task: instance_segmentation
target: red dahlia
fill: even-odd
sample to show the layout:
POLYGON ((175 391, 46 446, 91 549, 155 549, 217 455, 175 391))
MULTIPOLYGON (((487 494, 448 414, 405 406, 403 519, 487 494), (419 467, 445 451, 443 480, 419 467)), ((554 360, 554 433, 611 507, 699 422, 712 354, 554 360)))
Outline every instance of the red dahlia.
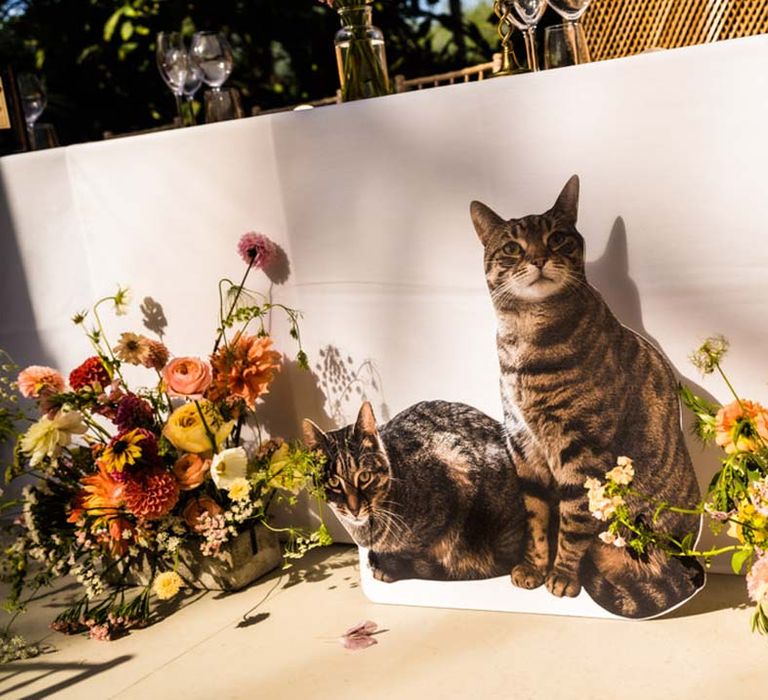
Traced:
POLYGON ((121 431, 126 431, 136 428, 151 428, 154 424, 154 414, 151 405, 131 392, 120 399, 115 416, 114 421, 121 431))
POLYGON ((128 511, 139 518, 150 520, 162 518, 170 512, 179 500, 179 486, 173 475, 162 468, 152 468, 126 480, 124 492, 124 502, 128 511))
POLYGON ((73 370, 69 376, 69 382, 72 388, 77 391, 85 387, 95 388, 100 391, 110 384, 110 376, 99 357, 94 356, 89 358, 78 367, 73 370))

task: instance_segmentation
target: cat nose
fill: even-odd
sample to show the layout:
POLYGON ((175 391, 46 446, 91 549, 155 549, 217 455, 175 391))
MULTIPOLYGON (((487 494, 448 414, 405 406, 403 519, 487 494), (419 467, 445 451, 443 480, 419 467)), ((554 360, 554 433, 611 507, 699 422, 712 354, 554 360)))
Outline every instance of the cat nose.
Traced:
POLYGON ((544 256, 540 256, 542 257, 537 257, 530 260, 530 263, 540 269, 546 264, 547 260, 548 259, 544 256))
POLYGON ((359 514, 360 508, 360 503, 359 499, 356 494, 348 494, 347 499, 347 507, 350 513, 355 517, 359 514))

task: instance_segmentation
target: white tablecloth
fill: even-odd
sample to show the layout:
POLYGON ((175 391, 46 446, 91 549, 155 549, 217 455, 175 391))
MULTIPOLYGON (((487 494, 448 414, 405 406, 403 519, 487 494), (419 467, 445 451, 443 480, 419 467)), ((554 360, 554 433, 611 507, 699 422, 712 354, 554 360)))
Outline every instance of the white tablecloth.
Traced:
MULTIPOLYGON (((323 424, 353 418, 365 394, 383 420, 418 400, 438 398, 467 402, 500 418, 494 318, 483 277, 481 248, 468 217, 469 201, 480 198, 507 218, 546 210, 572 173, 581 175, 580 229, 587 240, 588 275, 624 323, 657 341, 685 380, 725 402, 730 398, 724 384, 714 377, 702 381, 686 358, 704 337, 719 331, 733 342, 726 366, 740 393, 768 402, 766 347, 768 180, 768 37, 762 36, 546 72, 441 88, 307 111, 274 115, 4 158, 0 161, 2 249, 0 342, 20 363, 50 364, 68 372, 89 350, 69 316, 122 283, 130 285, 138 302, 149 296, 162 303, 169 321, 166 341, 175 354, 207 354, 216 322, 216 282, 223 275, 238 279, 243 267, 234 249, 241 232, 261 230, 283 246, 291 266, 287 282, 271 287, 276 298, 305 312, 302 333, 315 372, 287 371, 276 385, 263 414, 268 427, 287 436, 297 435, 301 417, 310 417, 323 424), (334 386, 335 370, 347 378, 334 386)), ((717 453, 691 446, 703 482, 717 465, 717 453)), ((108 319, 110 332, 141 328, 137 303, 127 319, 108 319)), ((288 347, 284 323, 274 326, 282 348, 288 347)), ((268 292, 270 281, 256 274, 254 286, 268 292)))

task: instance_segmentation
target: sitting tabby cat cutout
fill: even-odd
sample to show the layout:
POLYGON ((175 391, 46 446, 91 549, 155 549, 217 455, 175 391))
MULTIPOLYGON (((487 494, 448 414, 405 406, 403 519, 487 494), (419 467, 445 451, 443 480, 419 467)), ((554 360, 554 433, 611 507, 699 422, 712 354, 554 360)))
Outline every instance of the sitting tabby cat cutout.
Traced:
POLYGON ((525 536, 525 515, 515 473, 508 460, 502 425, 469 405, 430 400, 412 406, 378 428, 369 402, 362 404, 356 424, 326 433, 309 420, 303 422, 306 446, 321 451, 326 458, 324 485, 329 504, 357 544, 369 549, 369 563, 376 579, 388 582, 409 578, 444 580, 482 579, 505 575, 521 560, 525 536))
MULTIPOLYGON (((700 499, 699 488, 682 436, 676 378, 666 360, 650 343, 619 323, 596 290, 585 279, 584 240, 576 229, 579 186, 578 176, 572 176, 549 212, 505 221, 479 201, 471 204, 471 217, 484 249, 485 274, 498 321, 497 341, 504 417, 510 451, 517 468, 528 518, 528 536, 524 560, 512 568, 511 577, 515 586, 531 589, 543 584, 556 596, 577 596, 583 585, 594 600, 612 613, 633 618, 652 617, 685 601, 704 585, 704 572, 696 560, 668 557, 657 550, 640 557, 597 539, 606 526, 590 514, 584 483, 588 476, 602 479, 620 455, 634 460, 636 489, 671 502, 693 505, 700 499)), ((659 529, 679 536, 699 530, 700 518, 666 511, 657 523, 659 529)), ((652 517, 646 506, 643 517, 652 517)))

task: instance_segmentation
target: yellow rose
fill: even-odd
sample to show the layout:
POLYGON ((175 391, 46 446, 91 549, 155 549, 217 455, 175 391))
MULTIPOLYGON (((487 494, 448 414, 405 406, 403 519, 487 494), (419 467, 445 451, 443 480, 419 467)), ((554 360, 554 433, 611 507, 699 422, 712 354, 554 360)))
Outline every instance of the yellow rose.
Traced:
POLYGON ((235 422, 231 421, 225 422, 216 408, 211 402, 204 400, 185 404, 174 411, 169 418, 163 430, 163 434, 179 451, 197 454, 218 450, 231 431, 235 422), (215 446, 209 436, 209 431, 215 438, 215 446), (205 419, 205 424, 202 419, 203 415, 205 419))

